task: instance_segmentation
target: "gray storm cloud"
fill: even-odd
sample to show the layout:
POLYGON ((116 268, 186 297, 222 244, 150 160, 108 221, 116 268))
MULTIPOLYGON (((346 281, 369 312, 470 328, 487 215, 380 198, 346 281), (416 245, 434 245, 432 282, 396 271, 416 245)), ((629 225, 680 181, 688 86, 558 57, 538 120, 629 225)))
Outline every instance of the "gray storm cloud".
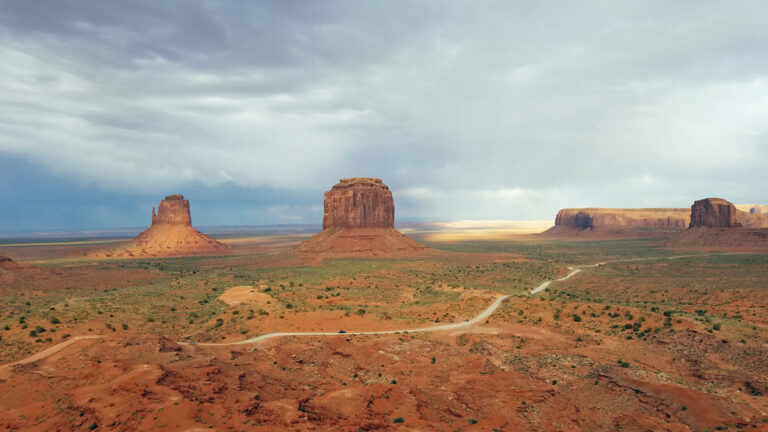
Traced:
POLYGON ((764 181, 768 159, 768 30, 764 22, 768 7, 764 2, 716 3, 686 2, 284 2, 178 2, 0 1, 0 153, 23 158, 60 175, 120 190, 139 191, 165 190, 198 181, 213 187, 226 183, 293 191, 328 187, 343 175, 382 176, 400 194, 401 214, 422 218, 542 218, 558 207, 581 205, 632 206, 679 206, 706 195, 724 195, 735 201, 768 201, 764 181))

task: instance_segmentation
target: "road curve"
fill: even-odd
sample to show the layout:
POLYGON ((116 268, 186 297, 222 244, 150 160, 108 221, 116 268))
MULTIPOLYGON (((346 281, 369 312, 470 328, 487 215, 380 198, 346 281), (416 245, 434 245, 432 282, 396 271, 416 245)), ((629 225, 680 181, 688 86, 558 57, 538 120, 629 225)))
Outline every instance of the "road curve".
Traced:
MULTIPOLYGON (((472 326, 488 318, 509 295, 500 295, 485 310, 475 317, 469 320, 460 323, 446 324, 429 327, 380 331, 351 331, 342 333, 346 335, 380 335, 402 333, 431 332, 460 329, 472 326)), ((261 342, 269 339, 288 336, 337 336, 341 334, 337 332, 279 332, 266 334, 245 340, 236 342, 222 343, 198 343, 195 345, 210 346, 226 346, 251 344, 261 342)), ((178 342, 181 344, 190 344, 188 343, 178 342)))
POLYGON ((6 364, 0 366, 0 379, 7 379, 13 366, 18 365, 26 364, 40 360, 56 353, 66 347, 82 340, 99 338, 102 336, 90 335, 78 336, 72 337, 63 342, 59 343, 19 361, 6 364))
POLYGON ((544 282, 529 292, 530 296, 545 290, 551 283, 566 280, 570 278, 583 270, 583 269, 597 267, 604 264, 619 262, 627 262, 653 260, 662 260, 666 259, 669 260, 692 257, 699 257, 717 255, 729 255, 742 254, 740 251, 735 253, 721 253, 699 254, 679 255, 675 256, 625 259, 614 260, 599 262, 594 264, 575 266, 569 266, 568 269, 572 271, 562 278, 561 278, 544 282))

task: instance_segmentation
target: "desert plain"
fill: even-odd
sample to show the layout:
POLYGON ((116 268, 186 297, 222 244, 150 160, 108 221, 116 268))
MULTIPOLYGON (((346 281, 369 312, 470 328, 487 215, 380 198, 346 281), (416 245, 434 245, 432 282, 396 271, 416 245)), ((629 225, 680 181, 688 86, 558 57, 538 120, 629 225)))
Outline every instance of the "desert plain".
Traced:
POLYGON ((662 430, 666 431, 768 430, 768 254, 670 248, 662 238, 556 239, 527 234, 460 235, 467 227, 444 227, 408 235, 425 250, 407 255, 308 256, 297 248, 309 235, 234 236, 218 238, 224 252, 202 256, 106 258, 87 253, 121 241, 0 244, 0 255, 15 257, 0 265, 0 426, 5 430, 165 430, 169 431, 368 430, 493 431, 662 430), (264 335, 289 332, 328 333, 323 335, 287 335, 246 342, 264 335), (481 321, 473 320, 503 295, 499 306, 481 321), (354 334, 389 330, 387 334, 354 334))

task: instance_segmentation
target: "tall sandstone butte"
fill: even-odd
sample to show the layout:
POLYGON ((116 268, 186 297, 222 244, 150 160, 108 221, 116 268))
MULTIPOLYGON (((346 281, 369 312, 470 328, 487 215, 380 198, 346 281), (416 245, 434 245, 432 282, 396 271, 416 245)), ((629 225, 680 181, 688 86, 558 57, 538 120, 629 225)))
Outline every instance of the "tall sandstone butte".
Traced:
POLYGON ((370 178, 358 178, 344 178, 324 194, 324 206, 323 229, 334 228, 394 228, 394 203, 392 194, 387 185, 383 184, 382 179, 370 178))
POLYGON ((394 203, 391 191, 380 179, 355 177, 342 179, 328 191, 324 195, 323 231, 298 246, 297 250, 304 255, 324 257, 351 256, 409 255, 422 252, 425 248, 394 229, 394 203))
POLYGON ((226 251, 229 247, 213 239, 198 231, 191 226, 191 218, 190 203, 180 194, 174 194, 168 196, 158 204, 157 211, 153 206, 152 213, 152 225, 135 239, 124 247, 107 251, 98 251, 90 254, 101 257, 131 257, 197 255, 214 253, 226 251))

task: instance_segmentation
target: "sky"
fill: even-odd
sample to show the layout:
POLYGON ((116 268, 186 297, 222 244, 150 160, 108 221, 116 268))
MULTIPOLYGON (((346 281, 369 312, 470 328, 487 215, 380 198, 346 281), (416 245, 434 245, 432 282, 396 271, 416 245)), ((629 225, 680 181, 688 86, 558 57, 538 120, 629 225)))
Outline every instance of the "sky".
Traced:
POLYGON ((558 209, 568 207, 688 207, 695 199, 716 196, 738 203, 768 203, 768 3, 762 1, 720 2, 681 1, 477 2, 455 1, 127 1, 123 2, 0 0, 0 232, 138 227, 149 225, 151 208, 167 194, 182 193, 191 201, 193 222, 197 226, 321 223, 323 193, 344 176, 381 177, 393 190, 397 221, 553 219, 558 209))

